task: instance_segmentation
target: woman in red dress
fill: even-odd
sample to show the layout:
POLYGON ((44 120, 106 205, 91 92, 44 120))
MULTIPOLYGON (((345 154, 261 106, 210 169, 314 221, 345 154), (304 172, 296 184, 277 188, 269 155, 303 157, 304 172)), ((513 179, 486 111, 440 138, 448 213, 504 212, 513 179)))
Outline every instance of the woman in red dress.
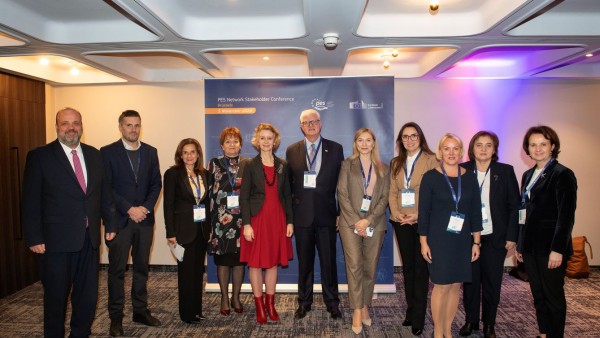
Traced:
POLYGON ((241 242, 241 250, 240 261, 247 262, 249 269, 249 277, 255 299, 257 322, 263 325, 267 320, 265 308, 271 320, 278 321, 279 317, 274 306, 274 298, 277 280, 277 265, 286 266, 293 256, 291 238, 293 233, 291 192, 287 174, 287 163, 274 155, 280 143, 280 135, 278 130, 270 124, 261 123, 256 128, 251 143, 259 151, 259 155, 249 161, 243 174, 240 196, 240 207, 242 215, 243 235, 241 242), (265 283, 266 299, 263 295, 263 283, 265 283))

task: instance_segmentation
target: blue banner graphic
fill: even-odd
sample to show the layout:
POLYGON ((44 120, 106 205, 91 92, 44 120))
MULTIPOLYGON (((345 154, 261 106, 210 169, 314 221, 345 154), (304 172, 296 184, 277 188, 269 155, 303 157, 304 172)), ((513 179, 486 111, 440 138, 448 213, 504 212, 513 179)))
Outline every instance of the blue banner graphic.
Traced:
MULTIPOLYGON (((241 131, 244 138, 241 156, 255 157, 257 152, 250 143, 255 126, 261 122, 273 124, 281 133, 281 144, 276 154, 279 158, 285 158, 285 151, 289 145, 303 139, 298 116, 303 110, 314 109, 320 112, 323 137, 336 141, 343 146, 346 159, 352 154, 353 134, 361 127, 371 128, 376 135, 382 159, 386 164, 394 157, 395 138, 393 134, 394 118, 394 77, 338 77, 333 78, 269 79, 205 79, 205 157, 207 161, 222 154, 219 139, 220 132, 227 126, 237 126, 241 131)), ((376 285, 393 285, 393 230, 389 223, 377 271, 376 285)), ((287 267, 279 270, 278 284, 297 284, 297 260, 294 246, 294 258, 287 267)), ((347 284, 342 247, 338 236, 337 251, 337 263, 339 284, 347 284)), ((208 283, 217 283, 217 276, 213 258, 209 256, 207 271, 208 283)), ((315 290, 320 284, 320 272, 317 254, 315 266, 315 290)))

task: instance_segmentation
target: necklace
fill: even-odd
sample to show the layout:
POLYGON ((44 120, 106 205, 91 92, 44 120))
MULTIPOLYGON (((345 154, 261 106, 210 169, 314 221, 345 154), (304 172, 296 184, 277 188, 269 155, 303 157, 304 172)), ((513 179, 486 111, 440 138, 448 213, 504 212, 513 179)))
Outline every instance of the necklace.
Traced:
POLYGON ((273 186, 276 180, 276 175, 277 173, 274 165, 273 170, 272 181, 269 181, 267 177, 267 174, 264 168, 265 167, 263 164, 263 173, 265 177, 265 183, 269 186, 273 186))

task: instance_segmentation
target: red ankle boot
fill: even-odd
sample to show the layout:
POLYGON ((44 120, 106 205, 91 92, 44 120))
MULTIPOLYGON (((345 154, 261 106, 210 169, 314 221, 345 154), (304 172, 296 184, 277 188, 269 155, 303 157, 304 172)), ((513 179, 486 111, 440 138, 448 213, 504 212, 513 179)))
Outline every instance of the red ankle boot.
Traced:
POLYGON ((266 315, 265 311, 264 296, 260 296, 262 297, 254 297, 255 299, 256 315, 256 319, 259 324, 265 324, 267 321, 266 315))
POLYGON ((271 320, 275 321, 279 321, 280 319, 274 305, 275 303, 275 295, 273 294, 266 294, 266 309, 271 320))

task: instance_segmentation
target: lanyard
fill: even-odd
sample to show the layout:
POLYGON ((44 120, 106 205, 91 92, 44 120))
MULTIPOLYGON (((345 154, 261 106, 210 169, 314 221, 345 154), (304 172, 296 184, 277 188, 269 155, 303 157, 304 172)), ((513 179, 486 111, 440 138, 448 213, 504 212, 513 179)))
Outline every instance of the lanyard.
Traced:
POLYGON ((460 166, 458 169, 458 177, 457 175, 458 181, 458 196, 457 196, 451 183, 444 168, 443 163, 439 163, 442 171, 444 175, 444 177, 450 188, 454 202, 455 202, 455 208, 458 213, 458 204, 460 200, 461 196, 461 177, 460 166))
POLYGON ((196 189, 197 193, 197 204, 200 205, 200 201, 202 196, 201 194, 200 185, 199 175, 196 175, 196 177, 197 183, 191 175, 189 175, 189 177, 192 183, 196 189))
MULTIPOLYGON (((551 158, 545 165, 542 170, 539 174, 535 179, 532 184, 525 184, 522 188, 522 206, 524 206, 526 200, 529 193, 535 185, 540 177, 543 176, 544 173, 547 168, 554 160, 554 158, 551 158), (529 186, 529 188, 526 187, 529 186)), ((532 169, 525 182, 529 183, 529 181, 531 178, 535 170, 533 169, 532 169)))
POLYGON ((235 191, 235 183, 236 183, 239 172, 239 157, 237 162, 238 169, 235 174, 232 180, 229 168, 230 168, 230 161, 233 159, 231 159, 226 156, 224 156, 224 166, 226 167, 227 177, 228 175, 228 180, 231 186, 233 192, 234 189, 235 191))
MULTIPOLYGON (((136 172, 136 168, 134 168, 133 164, 129 155, 129 153, 127 153, 127 157, 128 159, 133 172, 136 183, 137 183, 139 169, 140 167, 141 155, 141 151, 138 151, 141 149, 141 145, 136 151, 137 151, 137 170, 136 172)), ((126 152, 128 151, 127 149, 126 152)))
POLYGON ((362 163, 359 158, 359 160, 363 182, 364 192, 365 196, 368 196, 367 191, 367 189, 370 183, 372 170, 373 165, 371 161, 368 174, 368 179, 366 179, 364 170, 362 164, 362 163))
MULTIPOLYGON (((482 189, 488 174, 490 170, 491 164, 487 169, 485 173, 484 177, 480 186, 480 196, 482 193, 482 189)), ((474 171, 475 175, 477 175, 477 168, 475 168, 474 171)))
POLYGON ((320 150, 321 145, 322 141, 322 139, 321 137, 317 146, 313 157, 312 160, 310 159, 307 145, 305 140, 306 157, 309 165, 309 170, 313 171, 313 167, 316 163, 317 156, 320 150))
POLYGON ((414 161, 413 162, 410 173, 410 176, 407 175, 407 166, 405 161, 404 165, 405 177, 406 181, 405 188, 408 189, 410 185, 410 181, 413 175, 414 169, 417 162, 420 156, 421 156, 422 150, 419 150, 419 152, 414 161))

